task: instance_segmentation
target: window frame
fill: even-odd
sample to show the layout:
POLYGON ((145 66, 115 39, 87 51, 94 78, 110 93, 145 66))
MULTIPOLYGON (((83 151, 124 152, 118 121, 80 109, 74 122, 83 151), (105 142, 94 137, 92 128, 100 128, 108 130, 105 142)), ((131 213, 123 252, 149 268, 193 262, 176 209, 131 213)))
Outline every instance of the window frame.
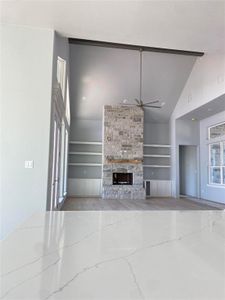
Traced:
POLYGON ((208 127, 208 140, 221 139, 223 139, 223 137, 225 142, 225 135, 225 134, 222 135, 218 137, 212 138, 210 138, 210 130, 215 127, 225 124, 225 121, 218 123, 214 125, 208 127))
POLYGON ((225 124, 225 122, 224 121, 215 125, 208 127, 208 138, 209 142, 208 147, 208 185, 212 186, 221 187, 225 188, 224 176, 225 166, 225 158, 224 154, 225 148, 225 135, 222 135, 218 137, 210 138, 210 129, 222 124, 225 124), (215 166, 211 164, 211 157, 212 157, 211 153, 212 145, 216 145, 214 144, 219 144, 220 146, 220 165, 215 165, 215 166), (211 181, 211 170, 214 168, 219 168, 220 170, 220 183, 216 183, 211 181))
POLYGON ((57 81, 59 85, 61 88, 62 95, 63 99, 63 101, 65 100, 65 96, 66 82, 66 60, 65 60, 59 56, 57 58, 57 81))

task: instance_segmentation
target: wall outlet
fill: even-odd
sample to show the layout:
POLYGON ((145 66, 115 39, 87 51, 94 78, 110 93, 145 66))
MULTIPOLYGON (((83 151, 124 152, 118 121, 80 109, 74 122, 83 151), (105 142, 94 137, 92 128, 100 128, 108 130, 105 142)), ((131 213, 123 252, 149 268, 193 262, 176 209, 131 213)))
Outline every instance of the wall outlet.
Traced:
POLYGON ((34 161, 32 160, 30 161, 25 161, 25 168, 31 169, 29 168, 34 168, 34 161))

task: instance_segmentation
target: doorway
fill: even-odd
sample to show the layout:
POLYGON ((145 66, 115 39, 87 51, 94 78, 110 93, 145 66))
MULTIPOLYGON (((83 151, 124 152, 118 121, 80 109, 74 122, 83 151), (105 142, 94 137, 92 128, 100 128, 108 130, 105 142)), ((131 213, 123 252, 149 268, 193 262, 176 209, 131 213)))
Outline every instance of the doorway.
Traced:
POLYGON ((199 173, 198 160, 199 162, 198 155, 198 146, 191 145, 185 146, 187 145, 180 145, 179 148, 179 165, 180 171, 179 169, 180 187, 180 195, 183 196, 189 196, 197 198, 199 197, 199 173))

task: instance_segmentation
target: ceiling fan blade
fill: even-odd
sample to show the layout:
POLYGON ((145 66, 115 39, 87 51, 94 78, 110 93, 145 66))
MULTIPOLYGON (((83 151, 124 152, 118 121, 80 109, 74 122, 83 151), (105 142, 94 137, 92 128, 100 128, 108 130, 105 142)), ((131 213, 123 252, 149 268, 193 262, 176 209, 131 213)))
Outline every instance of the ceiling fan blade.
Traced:
POLYGON ((135 98, 136 103, 139 105, 141 104, 139 100, 135 98))
POLYGON ((132 104, 124 103, 120 103, 120 105, 125 106, 136 106, 136 104, 132 104))
POLYGON ((143 106, 144 104, 142 100, 140 100, 140 105, 143 106))
POLYGON ((155 100, 153 101, 152 101, 144 103, 144 105, 149 104, 159 103, 159 100, 155 100))
POLYGON ((143 107, 148 108, 162 108, 162 106, 148 105, 143 105, 143 107))

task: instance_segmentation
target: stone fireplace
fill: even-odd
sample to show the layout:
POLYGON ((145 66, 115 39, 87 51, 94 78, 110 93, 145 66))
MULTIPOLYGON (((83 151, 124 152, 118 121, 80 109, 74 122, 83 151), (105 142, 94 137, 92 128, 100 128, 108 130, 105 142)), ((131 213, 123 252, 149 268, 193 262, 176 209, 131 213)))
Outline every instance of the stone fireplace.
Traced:
POLYGON ((102 197, 105 199, 145 199, 145 191, 143 187, 143 127, 144 115, 143 110, 135 106, 104 106, 104 115, 103 120, 104 124, 103 145, 103 176, 102 197))

